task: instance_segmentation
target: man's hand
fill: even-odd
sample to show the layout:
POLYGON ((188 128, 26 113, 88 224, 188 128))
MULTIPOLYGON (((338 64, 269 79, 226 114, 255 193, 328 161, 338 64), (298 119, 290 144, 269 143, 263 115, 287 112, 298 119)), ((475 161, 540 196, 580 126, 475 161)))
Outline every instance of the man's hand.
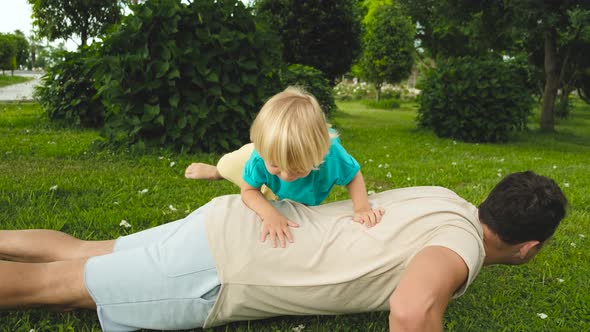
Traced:
POLYGON ((381 221, 382 217, 385 212, 383 208, 373 209, 368 208, 357 211, 355 211, 353 219, 354 221, 367 226, 368 227, 372 227, 381 221))
POLYGON ((290 231, 289 227, 299 227, 298 224, 289 220, 284 216, 279 214, 279 216, 272 217, 268 218, 262 220, 262 228, 260 238, 262 242, 266 241, 267 236, 269 237, 273 248, 277 248, 277 240, 281 248, 285 248, 287 241, 293 244, 293 236, 290 231))

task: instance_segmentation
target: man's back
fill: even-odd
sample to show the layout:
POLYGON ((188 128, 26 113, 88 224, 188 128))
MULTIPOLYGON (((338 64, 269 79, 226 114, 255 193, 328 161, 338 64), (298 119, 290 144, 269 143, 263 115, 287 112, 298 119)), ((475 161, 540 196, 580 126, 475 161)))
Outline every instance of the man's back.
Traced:
POLYGON ((479 272, 484 258, 481 227, 477 218, 477 209, 448 189, 437 187, 414 187, 388 191, 371 196, 370 200, 376 206, 385 208, 386 213, 381 223, 372 228, 367 228, 352 221, 350 202, 338 202, 310 208, 290 201, 277 202, 274 207, 301 226, 292 230, 296 241, 283 250, 259 241, 260 225, 255 214, 245 207, 238 196, 226 196, 214 200, 208 210, 207 229, 209 241, 222 285, 219 298, 207 321, 206 326, 213 326, 236 320, 264 318, 278 315, 327 314, 387 310, 389 297, 397 285, 401 272, 416 253, 426 246, 443 246, 451 249, 461 256, 469 269, 468 281, 458 294, 463 292, 479 272))

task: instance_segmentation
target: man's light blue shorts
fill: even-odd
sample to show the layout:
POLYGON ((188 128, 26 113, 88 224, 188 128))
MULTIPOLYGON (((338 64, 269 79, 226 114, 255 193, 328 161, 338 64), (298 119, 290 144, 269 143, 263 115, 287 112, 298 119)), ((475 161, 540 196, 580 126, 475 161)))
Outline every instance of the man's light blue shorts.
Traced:
POLYGON ((208 314, 216 300, 220 285, 215 266, 206 240, 204 216, 205 205, 185 218, 180 220, 117 239, 113 253, 90 258, 85 265, 85 280, 87 289, 97 305, 97 311, 101 326, 104 331, 131 331, 143 328, 167 330, 189 329, 203 326, 208 314))

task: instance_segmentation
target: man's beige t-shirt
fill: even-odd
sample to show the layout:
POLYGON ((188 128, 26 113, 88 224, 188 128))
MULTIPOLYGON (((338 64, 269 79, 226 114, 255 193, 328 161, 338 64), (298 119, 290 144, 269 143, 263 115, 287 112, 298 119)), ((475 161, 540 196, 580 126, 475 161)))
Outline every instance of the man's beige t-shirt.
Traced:
POLYGON ((261 226, 258 216, 243 204, 239 195, 226 196, 215 199, 207 210, 206 223, 208 242, 217 266, 221 287, 218 298, 207 319, 205 327, 216 326, 233 321, 259 319, 283 315, 338 314, 389 310, 388 300, 396 286, 404 269, 414 255, 427 246, 444 246, 456 252, 465 262, 469 270, 468 280, 455 296, 461 295, 479 272, 485 256, 482 230, 477 214, 477 208, 451 191, 441 187, 414 187, 392 190, 369 196, 372 207, 383 207, 386 211, 381 222, 371 229, 352 221, 353 209, 351 200, 310 207, 291 201, 274 202, 274 206, 289 219, 299 224, 299 228, 290 228, 295 240, 285 248, 272 248, 269 242, 259 242, 261 226))

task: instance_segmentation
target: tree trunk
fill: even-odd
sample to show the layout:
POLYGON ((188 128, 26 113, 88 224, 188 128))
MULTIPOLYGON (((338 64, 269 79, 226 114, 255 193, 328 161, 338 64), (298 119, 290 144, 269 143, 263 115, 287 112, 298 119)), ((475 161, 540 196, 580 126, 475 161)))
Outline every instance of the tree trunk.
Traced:
POLYGON ((554 28, 549 28, 544 34, 544 59, 545 81, 541 113, 540 126, 541 130, 546 131, 554 131, 554 115, 555 101, 559 84, 559 74, 557 66, 557 52, 556 39, 557 37, 554 28))
POLYGON ((376 100, 379 101, 380 101, 381 97, 381 84, 375 84, 376 92, 376 100))
POLYGON ((569 115, 569 96, 574 89, 574 87, 570 85, 565 85, 561 88, 561 92, 559 98, 558 109, 556 109, 556 114, 558 118, 567 118, 569 115))

